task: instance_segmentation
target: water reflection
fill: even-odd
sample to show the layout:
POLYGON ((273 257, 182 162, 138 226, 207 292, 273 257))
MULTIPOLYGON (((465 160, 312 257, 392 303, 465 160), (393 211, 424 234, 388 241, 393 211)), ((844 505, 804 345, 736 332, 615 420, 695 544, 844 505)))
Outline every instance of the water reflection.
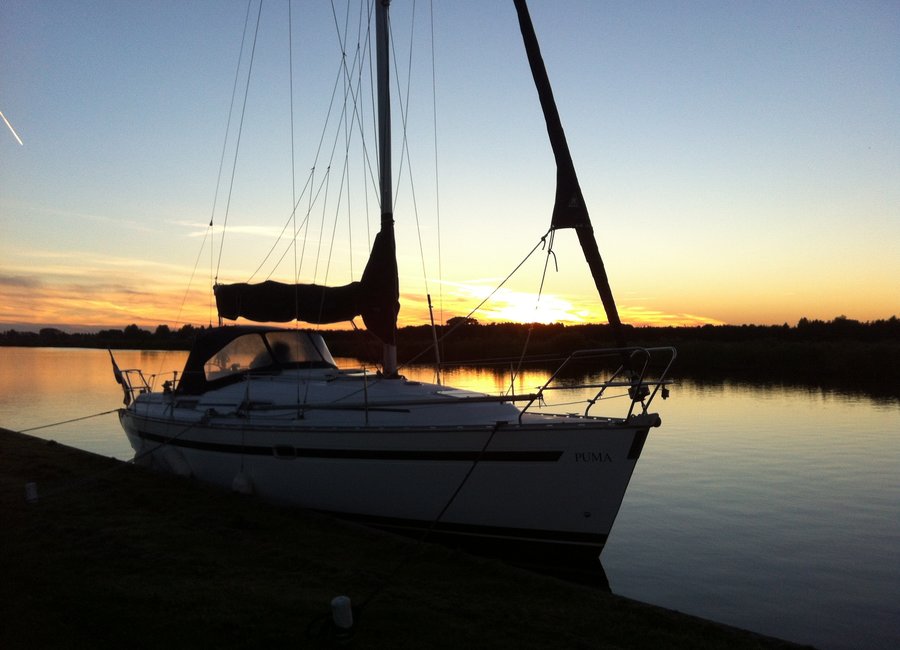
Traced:
MULTIPOLYGON (((21 431, 114 410, 122 405, 122 392, 114 378, 108 354, 105 350, 63 348, 3 348, 0 364, 0 426, 21 431)), ((34 431, 34 435, 54 439, 60 442, 124 460, 133 457, 133 451, 122 435, 115 412, 97 417, 34 431)), ((150 375, 163 374, 176 369, 180 371, 187 356, 186 352, 139 351, 119 350, 114 353, 121 368, 142 368, 150 375)))
MULTIPOLYGON (((486 366, 470 365, 459 365, 449 366, 442 370, 442 382, 446 385, 493 395, 519 396, 534 395, 544 386, 558 366, 548 366, 543 364, 536 367, 526 366, 520 369, 499 365, 486 366)), ((597 396, 598 388, 595 384, 602 379, 597 373, 589 374, 583 368, 570 368, 554 380, 549 389, 541 394, 541 399, 529 406, 529 410, 553 413, 583 414, 589 405, 589 401, 597 396)), ((630 403, 626 387, 613 387, 606 392, 600 402, 612 401, 614 405, 612 412, 600 405, 591 411, 591 415, 625 416, 630 403)), ((433 382, 436 374, 433 367, 421 366, 407 366, 402 369, 402 374, 412 381, 433 382)), ((519 407, 524 408, 528 400, 519 400, 519 407)), ((608 378, 611 371, 606 369, 602 378, 608 378)))

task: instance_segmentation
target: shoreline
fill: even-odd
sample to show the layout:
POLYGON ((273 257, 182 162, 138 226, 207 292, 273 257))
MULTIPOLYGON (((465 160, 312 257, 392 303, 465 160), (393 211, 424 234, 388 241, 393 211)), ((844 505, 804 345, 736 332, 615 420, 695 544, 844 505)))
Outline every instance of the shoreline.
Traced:
POLYGON ((369 602, 357 618, 351 643, 363 648, 556 647, 790 648, 800 646, 527 571, 432 544, 424 544, 302 511, 269 505, 257 499, 226 493, 190 480, 157 474, 133 465, 32 436, 0 429, 0 503, 4 517, 0 557, 2 626, 0 645, 5 648, 66 647, 120 647, 123 641, 134 647, 281 647, 287 645, 327 646, 329 639, 315 633, 326 629, 331 597, 347 594, 356 606, 369 602), (36 482, 38 501, 26 504, 25 483, 36 482))

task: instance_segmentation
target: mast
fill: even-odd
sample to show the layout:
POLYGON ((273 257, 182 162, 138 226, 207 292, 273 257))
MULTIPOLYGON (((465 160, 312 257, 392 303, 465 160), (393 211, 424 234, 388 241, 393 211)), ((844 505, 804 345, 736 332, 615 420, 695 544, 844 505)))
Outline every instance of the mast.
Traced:
MULTIPOLYGON (((376 65, 377 77, 379 164, 381 219, 379 237, 387 239, 386 244, 392 252, 393 271, 391 280, 394 284, 393 295, 399 296, 399 290, 396 266, 396 254, 392 205, 391 129, 390 84, 389 8, 390 0, 376 0, 376 65)), ((388 377, 397 376, 397 358, 396 339, 393 335, 390 341, 383 341, 383 374, 388 377)), ((396 315, 393 324, 394 334, 396 330, 396 315)))
POLYGON ((547 129, 557 166, 557 189, 551 224, 552 229, 571 227, 575 230, 603 305, 617 345, 622 348, 626 346, 624 332, 587 210, 576 173, 537 39, 525 0, 514 0, 526 51, 545 119, 547 129))

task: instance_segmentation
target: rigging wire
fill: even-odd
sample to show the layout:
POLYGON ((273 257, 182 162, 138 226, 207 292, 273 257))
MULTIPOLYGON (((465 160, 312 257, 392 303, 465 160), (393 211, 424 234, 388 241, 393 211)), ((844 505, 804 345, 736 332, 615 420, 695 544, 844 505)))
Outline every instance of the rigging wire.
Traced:
MULTIPOLYGON (((329 161, 326 173, 326 179, 330 180, 331 172, 341 135, 341 124, 345 127, 344 131, 346 135, 346 126, 348 97, 353 97, 351 90, 353 84, 347 84, 345 76, 348 72, 345 47, 346 39, 346 32, 342 39, 340 32, 338 36, 341 44, 341 62, 335 83, 334 94, 336 95, 338 82, 345 79, 342 108, 338 120, 338 124, 329 157, 329 161)), ((343 194, 345 176, 342 172, 338 196, 338 204, 335 210, 335 219, 328 248, 328 253, 325 263, 325 268, 323 284, 327 284, 336 238, 337 221, 340 207, 340 199, 343 194)), ((314 268, 314 279, 318 277, 319 262, 322 258, 322 247, 324 236, 328 201, 329 185, 325 189, 325 196, 322 208, 322 224, 317 248, 316 261, 314 268)), ((335 19, 336 29, 340 29, 335 13, 335 19)))
MULTIPOLYGON (((377 133, 376 83, 375 56, 373 52, 372 26, 373 22, 372 17, 373 3, 367 3, 369 10, 366 22, 365 50, 368 67, 369 90, 371 129, 371 133, 377 133)), ((370 157, 369 157, 365 138, 362 139, 363 158, 362 162, 364 169, 368 169, 369 175, 364 177, 365 184, 366 210, 366 227, 367 241, 372 242, 370 222, 369 195, 369 182, 371 181, 373 188, 379 187, 372 170, 370 157)), ((379 139, 375 137, 375 153, 376 159, 380 159, 378 153, 379 139)), ((365 129, 361 123, 360 132, 365 134, 365 129)), ((380 208, 379 211, 379 227, 380 225, 380 208)), ((380 207, 380 198, 377 203, 380 207)))
POLYGON ((221 267, 222 255, 224 248, 224 242, 232 195, 242 132, 243 123, 246 111, 246 107, 250 84, 258 34, 262 7, 262 0, 260 0, 251 50, 246 83, 238 128, 234 157, 225 210, 225 214, 222 227, 223 229, 214 279, 214 283, 218 283, 218 272, 221 267))
MULTIPOLYGON (((332 1, 332 14, 338 43, 341 49, 341 59, 338 73, 335 77, 330 101, 315 153, 315 161, 303 190, 297 198, 295 180, 292 179, 294 196, 291 214, 287 218, 278 236, 260 264, 250 277, 248 283, 265 268, 270 267, 265 279, 270 279, 292 249, 297 258, 298 236, 303 240, 299 245, 299 256, 294 265, 294 282, 298 281, 305 261, 312 211, 317 204, 322 206, 321 232, 323 236, 329 210, 331 173, 341 136, 344 142, 345 162, 338 192, 338 203, 334 213, 336 219, 342 205, 346 205, 349 217, 352 212, 349 204, 348 173, 349 151, 357 126, 362 146, 366 187, 365 196, 368 216, 368 183, 375 178, 363 127, 365 113, 360 102, 364 54, 371 48, 371 31, 363 4, 359 23, 356 52, 348 64, 347 47, 349 40, 349 14, 341 20, 332 1), (316 184, 316 172, 332 125, 339 84, 343 80, 343 102, 337 124, 344 126, 334 130, 325 176, 316 184), (307 191, 308 205, 304 218, 298 223, 297 211, 301 200, 307 191), (291 224, 291 237, 281 254, 276 253, 288 227, 291 224)), ((326 283, 336 242, 336 226, 331 228, 331 239, 326 260, 323 253, 324 236, 318 238, 312 282, 317 281, 324 263, 326 283)), ((292 147, 292 170, 296 166, 295 151, 292 147)), ((295 138, 292 107, 292 140, 295 138)), ((369 3, 367 13, 371 16, 372 8, 369 3)), ((293 107, 293 71, 291 98, 293 107)), ((367 216, 366 227, 369 235, 369 220, 367 216)))
POLYGON ((416 228, 425 294, 429 295, 428 276, 426 267, 421 225, 415 189, 415 183, 412 172, 412 166, 408 135, 408 115, 410 103, 409 97, 411 84, 413 60, 412 54, 413 50, 412 46, 415 23, 415 3, 413 3, 410 24, 410 34, 409 39, 410 45, 407 66, 407 70, 405 98, 399 91, 400 83, 399 67, 394 46, 395 40, 392 32, 390 40, 392 57, 394 61, 394 73, 396 81, 402 128, 402 145, 397 185, 398 189, 394 195, 395 208, 400 195, 400 182, 403 176, 404 161, 408 170, 412 207, 416 228))
MULTIPOLYGON (((547 274, 547 271, 551 257, 556 260, 553 250, 553 244, 555 237, 555 230, 550 229, 547 245, 547 253, 544 264, 540 283, 535 302, 535 311, 538 311, 547 274)), ((508 393, 514 392, 515 381, 521 372, 533 332, 534 328, 534 323, 530 323, 518 364, 511 377, 510 387, 508 393)))
MULTIPOLYGON (((467 320, 485 304, 492 299, 497 292, 511 279, 535 252, 544 245, 547 238, 552 232, 548 231, 505 278, 480 302, 464 317, 447 331, 439 338, 439 343, 442 342, 464 325, 467 320)), ((401 368, 412 364, 430 350, 433 346, 427 346, 399 367, 401 368)))
MULTIPOLYGON (((361 96, 362 60, 361 54, 366 51, 360 44, 365 43, 371 48, 370 28, 364 32, 360 25, 355 56, 348 63, 347 48, 349 41, 349 8, 342 21, 338 17, 337 9, 332 1, 332 13, 338 42, 341 48, 340 72, 335 79, 325 125, 321 132, 316 152, 316 164, 312 167, 303 192, 297 198, 296 181, 296 152, 294 148, 295 134, 293 96, 293 67, 292 40, 289 40, 290 76, 292 159, 292 210, 275 243, 258 269, 253 273, 254 277, 271 258, 290 223, 292 234, 290 241, 273 266, 268 278, 277 268, 290 249, 294 254, 294 277, 298 279, 303 263, 308 237, 304 237, 298 261, 298 243, 295 239, 305 228, 308 232, 312 207, 322 198, 322 206, 320 231, 324 236, 327 219, 330 190, 331 172, 338 145, 338 134, 343 134, 345 162, 337 192, 337 202, 334 211, 335 219, 332 223, 330 242, 327 248, 327 254, 323 260, 325 237, 319 236, 313 281, 318 280, 321 259, 324 264, 324 276, 327 283, 335 250, 337 230, 337 218, 345 199, 348 219, 351 213, 348 185, 349 181, 347 163, 351 138, 355 125, 362 126, 364 113, 360 101, 361 96), (343 91, 344 103, 340 113, 339 123, 342 127, 333 139, 325 176, 320 182, 316 191, 312 191, 318 162, 325 144, 340 80, 343 79, 343 91), (300 201, 307 190, 310 209, 299 225, 297 211, 300 201)), ((403 124, 403 152, 399 174, 402 178, 407 166, 411 169, 411 156, 408 138, 409 101, 413 59, 410 47, 404 94, 398 91, 398 97, 401 108, 400 114, 403 124)), ((409 177, 412 205, 416 223, 420 257, 426 294, 429 294, 429 280, 425 258, 422 230, 413 177, 411 173, 409 177)), ((433 2, 430 8, 432 86, 432 115, 435 125, 437 120, 434 27, 433 2)), ((438 275, 442 279, 442 265, 438 184, 437 132, 434 128, 435 150, 435 176, 438 223, 438 275)), ((480 309, 510 278, 512 273, 470 312, 467 318, 480 309)), ((394 61, 394 73, 398 89, 401 88, 399 67, 397 63, 397 52, 392 38, 392 57, 394 61)), ((255 28, 250 60, 251 72, 259 28, 261 11, 260 5, 255 28)), ((364 157, 368 164, 369 174, 362 177, 374 179, 370 157, 365 143, 366 139, 362 136, 364 157)), ((237 155, 236 149, 228 200, 229 205, 233 186, 237 155)), ((249 71, 244 98, 245 108, 249 90, 250 76, 249 71)), ((414 32, 415 18, 415 5, 409 30, 414 32)), ((454 330, 440 336, 441 342, 454 330)), ((236 96, 237 77, 232 95, 236 96)), ((240 130, 239 126, 237 149, 240 145, 240 130)), ((249 31, 245 24, 244 40, 249 31)), ((289 24, 291 21, 291 7, 289 3, 289 24)), ((222 246, 219 251, 220 265, 222 257, 222 246)), ((369 56, 370 70, 373 57, 369 56)), ((247 20, 249 24, 249 5, 248 5, 247 20)), ((228 208, 224 219, 227 224, 228 208)), ((359 132, 361 136, 365 131, 361 128, 359 132)), ((218 280, 218 269, 214 275, 218 280)), ((441 292, 441 313, 443 308, 441 292)), ((246 45, 242 42, 242 51, 246 45)), ((241 113, 241 125, 244 120, 241 113)), ((368 201, 368 192, 364 193, 368 201)), ((520 264, 513 272, 519 270, 520 264)))
MULTIPOLYGON (((327 189, 330 178, 330 161, 326 171, 325 177, 316 187, 315 182, 315 175, 334 107, 335 99, 341 75, 338 71, 333 87, 323 127, 319 139, 314 158, 314 163, 310 170, 305 186, 295 204, 293 210, 297 208, 304 195, 308 195, 308 203, 304 218, 299 227, 293 229, 291 241, 296 240, 302 229, 306 228, 307 236, 303 236, 298 267, 295 276, 295 281, 299 280, 299 271, 303 266, 309 229, 309 223, 313 208, 323 191, 327 189)), ((275 250, 284 232, 292 221, 291 215, 289 215, 278 237, 260 264, 247 281, 250 282, 262 269, 266 262, 275 250)), ((270 279, 280 265, 291 246, 290 242, 266 276, 266 280, 270 279)), ((327 190, 325 200, 327 204, 327 190)), ((332 147, 332 159, 334 150, 332 147)))
MULTIPOLYGON (((289 226, 291 226, 293 234, 281 254, 273 265, 272 271, 267 275, 266 279, 268 280, 284 259, 292 247, 292 243, 296 241, 298 231, 296 225, 296 213, 297 207, 302 199, 310 188, 312 177, 312 170, 301 192, 300 197, 296 199, 291 214, 289 214, 281 230, 275 241, 260 263, 247 280, 248 283, 260 272, 277 248, 289 226)), ((309 213, 307 212, 299 228, 303 228, 304 224, 309 217, 309 213)), ((295 253, 295 268, 296 270, 296 251, 295 253)), ((295 269, 295 277, 298 273, 295 269)))
MULTIPOLYGON (((288 248, 293 251, 293 268, 292 277, 297 278, 299 274, 298 263, 296 214, 299 200, 296 193, 296 166, 295 161, 296 141, 294 128, 295 124, 294 95, 293 38, 292 0, 288 0, 288 54, 289 64, 288 69, 290 102, 291 170, 292 207, 290 220, 292 235, 288 248)), ((301 378, 298 373, 295 385, 295 398, 298 405, 308 400, 310 381, 305 382, 306 390, 301 399, 301 378)), ((294 290, 294 310, 295 314, 299 312, 299 293, 294 290)), ((244 472, 244 455, 241 454, 241 472, 244 472)), ((295 331, 300 329, 300 322, 295 319, 295 331)), ((242 427, 242 445, 245 432, 244 426, 242 427)), ((309 177, 304 187, 304 193, 309 182, 309 177)), ((279 241, 284 231, 284 227, 279 235, 279 241)), ((250 382, 247 382, 249 391, 250 382)))
MULTIPOLYGON (((296 194, 295 138, 294 125, 295 114, 294 110, 293 63, 293 33, 292 10, 292 1, 288 0, 287 4, 288 12, 288 51, 289 67, 288 65, 290 112, 291 162, 291 182, 292 196, 291 225, 292 233, 296 233, 296 214, 298 200, 296 194)), ((296 235, 291 240, 291 247, 293 251, 293 278, 298 276, 298 261, 296 235)), ((294 310, 296 314, 299 310, 299 300, 297 292, 294 293, 295 301, 294 310)))
MULTIPOLYGON (((240 74, 240 70, 249 22, 250 12, 253 0, 248 0, 242 37, 236 68, 225 132, 216 180, 216 184, 209 223, 209 233, 214 234, 214 220, 221 181, 230 128, 240 74)), ((215 248, 213 235, 210 239, 210 295, 209 320, 210 326, 212 321, 212 304, 214 296, 211 287, 215 284, 214 261, 214 254, 215 248)))
MULTIPOLYGON (((210 265, 210 285, 208 309, 208 324, 212 327, 212 319, 214 295, 212 289, 214 275, 213 264, 215 247, 214 242, 214 221, 227 146, 241 66, 252 4, 253 0, 248 0, 240 47, 238 55, 232 92, 219 166, 209 222, 197 252, 195 260, 175 318, 172 322, 176 329, 182 322, 182 316, 202 258, 205 247, 209 241, 210 265)), ((167 351, 160 359, 156 375, 162 374, 161 370, 169 351, 167 351)))
MULTIPOLYGON (((304 217, 299 226, 292 227, 292 236, 290 241, 267 274, 266 279, 270 279, 285 258, 293 243, 300 236, 301 232, 305 227, 308 235, 310 218, 314 206, 319 203, 319 199, 324 193, 323 206, 323 212, 328 201, 328 189, 330 181, 330 171, 337 145, 337 138, 332 146, 330 158, 324 178, 316 186, 315 177, 324 144, 328 133, 338 89, 342 76, 343 62, 341 64, 332 89, 332 93, 323 127, 321 131, 312 167, 299 197, 295 201, 292 214, 288 216, 280 233, 262 261, 246 282, 250 282, 263 268, 276 249, 289 225, 295 222, 292 217, 305 194, 309 200, 304 217)), ((299 260, 295 274, 295 281, 299 280, 299 274, 304 262, 308 236, 303 236, 299 260)), ((324 231, 324 216, 323 218, 323 233, 324 231)))

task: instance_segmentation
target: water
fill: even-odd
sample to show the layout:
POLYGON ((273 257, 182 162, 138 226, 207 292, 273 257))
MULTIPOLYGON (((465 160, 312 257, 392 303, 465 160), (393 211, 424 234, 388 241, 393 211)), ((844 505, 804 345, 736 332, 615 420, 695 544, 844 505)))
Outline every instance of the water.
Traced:
MULTIPOLYGON (((664 426, 651 432, 602 559, 612 590, 618 594, 746 629, 824 648, 897 648, 900 640, 900 403, 807 389, 683 383, 673 388, 671 399, 657 404, 664 426)), ((0 426, 20 430, 110 410, 121 405, 122 392, 114 381, 107 352, 101 350, 0 348, 0 426)), ((132 454, 113 414, 31 432, 36 435, 125 460, 132 454)), ((119 366, 159 373, 182 368, 184 352, 115 351, 119 366)), ((500 390, 507 378, 487 369, 455 371, 446 382, 489 391, 500 390)), ((516 388, 523 391, 537 383, 530 375, 516 388)), ((422 369, 419 378, 430 381, 430 371, 422 369)))

